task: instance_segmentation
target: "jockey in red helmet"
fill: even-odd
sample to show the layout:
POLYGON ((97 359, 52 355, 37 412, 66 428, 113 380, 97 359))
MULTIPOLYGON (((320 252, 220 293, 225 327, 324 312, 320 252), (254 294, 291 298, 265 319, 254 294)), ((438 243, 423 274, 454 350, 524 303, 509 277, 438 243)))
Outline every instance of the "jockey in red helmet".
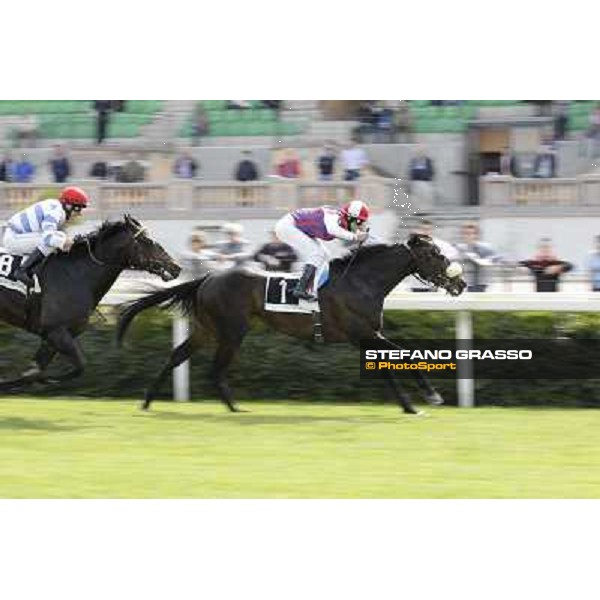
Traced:
POLYGON ((64 224, 77 216, 89 205, 89 198, 85 191, 77 187, 69 186, 62 190, 58 199, 49 199, 40 201, 17 213, 8 220, 4 235, 3 245, 11 253, 23 255, 28 254, 14 274, 15 279, 19 280, 29 287, 33 284, 31 273, 32 269, 47 256, 58 250, 68 252, 72 245, 72 241, 62 230, 64 224))
POLYGON ((311 282, 320 266, 328 260, 328 253, 322 242, 336 239, 340 239, 352 242, 361 242, 368 237, 368 221, 370 214, 369 208, 364 202, 356 200, 346 204, 339 209, 327 206, 311 209, 299 209, 285 216, 276 223, 275 231, 279 240, 291 246, 305 261, 305 266, 301 278, 293 292, 294 296, 308 300, 314 300, 315 296, 308 291, 311 282))

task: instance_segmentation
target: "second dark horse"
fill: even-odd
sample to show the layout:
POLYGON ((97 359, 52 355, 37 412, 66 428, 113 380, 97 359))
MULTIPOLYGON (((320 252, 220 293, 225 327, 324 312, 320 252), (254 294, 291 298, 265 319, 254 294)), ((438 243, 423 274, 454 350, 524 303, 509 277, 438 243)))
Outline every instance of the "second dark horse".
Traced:
MULTIPOLYGON (((250 327, 253 318, 260 318, 280 332, 302 339, 310 339, 314 336, 312 315, 268 312, 264 310, 265 275, 241 268, 207 274, 202 278, 150 294, 136 301, 123 311, 118 324, 118 339, 120 343, 130 323, 138 313, 153 306, 178 307, 193 318, 190 337, 173 350, 169 360, 146 392, 142 407, 147 409, 171 370, 189 358, 210 333, 216 340, 217 346, 212 368, 212 375, 221 399, 231 411, 237 411, 226 377, 227 370, 250 327)), ((461 276, 449 277, 446 272, 450 262, 428 236, 412 235, 406 244, 374 245, 360 248, 343 258, 331 262, 329 281, 319 292, 323 339, 328 343, 348 342, 358 346, 361 340, 382 339, 392 348, 397 347, 382 334, 383 306, 385 297, 408 275, 414 274, 456 296, 467 286, 461 276)), ((405 413, 417 413, 407 395, 390 374, 386 380, 405 413)), ((442 404, 442 398, 419 372, 415 371, 417 382, 427 401, 434 404, 442 404)))
POLYGON ((41 345, 35 355, 33 366, 16 378, 0 381, 0 390, 40 381, 65 381, 82 374, 85 364, 85 358, 77 339, 87 326, 90 317, 103 297, 107 293, 123 270, 128 269, 142 270, 160 276, 165 282, 176 278, 180 272, 180 268, 162 247, 147 235, 144 227, 134 218, 126 215, 122 221, 106 222, 97 230, 87 235, 76 237, 70 253, 60 253, 50 256, 39 271, 40 292, 29 297, 15 290, 0 288, 0 320, 38 335, 41 339, 41 345), (71 365, 65 372, 50 377, 45 371, 57 353, 65 357, 71 365))

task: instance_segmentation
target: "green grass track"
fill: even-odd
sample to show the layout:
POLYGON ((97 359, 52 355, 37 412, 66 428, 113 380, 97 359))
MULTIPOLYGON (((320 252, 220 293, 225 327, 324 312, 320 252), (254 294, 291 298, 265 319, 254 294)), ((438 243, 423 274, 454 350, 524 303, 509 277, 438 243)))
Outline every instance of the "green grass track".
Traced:
POLYGON ((332 405, 301 403, 240 403, 252 412, 230 415, 219 403, 156 403, 151 413, 142 413, 134 402, 69 399, 47 400, 13 397, 0 400, 0 497, 9 498, 596 498, 600 497, 600 410, 586 410, 482 408, 478 409, 428 408, 426 417, 408 417, 391 405, 332 405))

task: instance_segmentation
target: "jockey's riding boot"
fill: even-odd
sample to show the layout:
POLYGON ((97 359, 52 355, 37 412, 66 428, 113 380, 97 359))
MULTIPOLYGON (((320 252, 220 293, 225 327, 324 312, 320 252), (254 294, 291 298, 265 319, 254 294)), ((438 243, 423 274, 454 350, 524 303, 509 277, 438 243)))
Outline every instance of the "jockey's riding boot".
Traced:
POLYGON ((295 297, 306 300, 316 300, 315 296, 308 292, 308 288, 316 272, 316 267, 310 264, 306 264, 301 277, 291 294, 295 297))
POLYGON ((13 277, 17 280, 25 284, 28 288, 34 285, 31 272, 34 267, 46 257, 37 247, 32 253, 28 255, 26 259, 22 261, 18 269, 15 270, 13 277))

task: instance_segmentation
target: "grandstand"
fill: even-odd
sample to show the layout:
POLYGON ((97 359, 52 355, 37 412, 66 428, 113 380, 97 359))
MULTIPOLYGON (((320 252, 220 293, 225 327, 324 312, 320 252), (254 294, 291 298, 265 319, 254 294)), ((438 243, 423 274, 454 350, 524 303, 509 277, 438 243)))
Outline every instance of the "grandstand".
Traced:
MULTIPOLYGON (((224 100, 126 100, 123 111, 111 114, 105 144, 95 145, 96 114, 93 101, 79 100, 0 101, 0 133, 5 151, 24 155, 36 166, 36 177, 30 184, 0 183, 0 213, 1 217, 54 189, 47 165, 54 144, 63 143, 73 166, 71 180, 89 188, 95 197, 95 218, 106 218, 128 209, 143 218, 175 222, 200 218, 272 220, 293 206, 340 202, 356 196, 367 198, 377 211, 390 211, 402 216, 401 203, 411 202, 406 211, 428 212, 442 224, 447 238, 454 238, 460 222, 466 218, 482 220, 496 242, 509 250, 522 251, 521 242, 509 235, 510 223, 570 219, 568 226, 574 240, 579 222, 600 215, 600 179, 586 133, 597 102, 586 100, 565 102, 568 126, 565 139, 553 143, 558 165, 555 178, 541 180, 529 176, 539 145, 553 135, 553 110, 528 101, 492 100, 450 102, 418 100, 381 102, 397 114, 406 114, 408 125, 403 133, 382 143, 367 136, 362 143, 371 165, 358 182, 344 182, 339 164, 333 182, 319 182, 316 162, 324 142, 336 144, 339 151, 359 131, 358 101, 285 100, 277 111, 259 101, 249 101, 246 109, 231 109, 224 100), (422 146, 435 165, 434 192, 429 203, 411 193, 407 168, 417 146, 422 146), (92 165, 100 161, 117 166, 131 159, 141 161, 147 169, 144 183, 128 184, 89 179, 92 165), (295 181, 275 177, 277 161, 286 148, 293 148, 302 163, 302 176, 295 181), (243 150, 249 149, 262 177, 253 184, 239 184, 232 175, 243 150), (187 148, 199 165, 199 176, 193 180, 174 179, 172 167, 176 155, 187 148), (506 147, 520 157, 524 176, 517 178, 494 172, 506 147), (208 122, 208 131, 197 140, 192 126, 200 108, 208 122), (35 136, 20 140, 15 133, 21 126, 35 131, 35 136)), ((582 260, 584 251, 568 241, 570 233, 564 236, 569 251, 577 252, 576 260, 582 260)))

